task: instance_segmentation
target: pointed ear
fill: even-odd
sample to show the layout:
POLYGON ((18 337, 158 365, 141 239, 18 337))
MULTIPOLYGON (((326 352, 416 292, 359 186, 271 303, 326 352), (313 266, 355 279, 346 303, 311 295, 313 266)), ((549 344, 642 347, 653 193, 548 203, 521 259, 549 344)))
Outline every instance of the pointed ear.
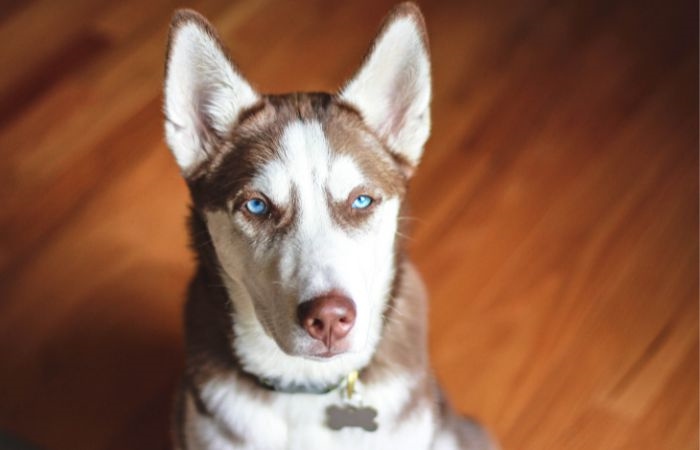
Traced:
POLYGON ((215 144, 225 137, 243 109, 252 105, 258 100, 258 96, 251 87, 235 69, 215 31, 206 19, 194 11, 178 10, 172 18, 166 62, 164 102, 166 141, 185 176, 209 155, 215 144))
POLYGON ((341 91, 340 96, 359 110, 365 121, 409 166, 409 174, 419 161, 430 130, 430 110, 431 86, 430 65, 426 32, 423 18, 417 6, 411 3, 403 3, 394 8, 386 19, 365 60, 358 72, 341 91))

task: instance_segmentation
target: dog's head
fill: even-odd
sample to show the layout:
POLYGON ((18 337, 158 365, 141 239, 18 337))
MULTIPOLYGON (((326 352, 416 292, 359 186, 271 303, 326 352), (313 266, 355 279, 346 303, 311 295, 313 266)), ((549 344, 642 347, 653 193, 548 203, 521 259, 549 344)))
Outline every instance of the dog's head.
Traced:
POLYGON ((258 358, 251 353, 269 353, 271 341, 287 355, 328 362, 354 353, 358 360, 367 360, 381 333, 382 317, 396 274, 397 226, 407 183, 421 156, 430 128, 429 104, 431 95, 429 58, 422 17, 416 6, 404 3, 389 15, 358 73, 336 94, 258 95, 230 61, 215 31, 204 18, 191 11, 178 11, 173 20, 168 51, 165 89, 166 139, 192 192, 195 212, 206 222, 222 277, 234 305, 235 331, 240 341, 248 341, 243 359, 258 358))

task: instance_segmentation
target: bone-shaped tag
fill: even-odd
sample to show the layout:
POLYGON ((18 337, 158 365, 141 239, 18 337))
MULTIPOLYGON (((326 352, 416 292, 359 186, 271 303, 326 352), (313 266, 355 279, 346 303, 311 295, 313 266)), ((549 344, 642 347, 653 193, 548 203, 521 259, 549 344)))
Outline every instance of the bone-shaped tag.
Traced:
POLYGON ((374 408, 368 407, 357 407, 350 405, 339 406, 332 405, 326 409, 327 417, 327 426, 333 430, 339 430, 345 427, 359 427, 367 431, 377 431, 378 425, 375 420, 377 412, 374 408))

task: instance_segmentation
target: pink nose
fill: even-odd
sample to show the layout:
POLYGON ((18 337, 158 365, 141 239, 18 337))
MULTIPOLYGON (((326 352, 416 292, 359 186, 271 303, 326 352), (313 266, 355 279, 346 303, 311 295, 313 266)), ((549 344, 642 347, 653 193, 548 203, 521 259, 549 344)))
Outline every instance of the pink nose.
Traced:
POLYGON ((335 342, 348 335, 354 324, 356 313, 354 302, 345 296, 334 293, 329 294, 317 297, 302 303, 298 306, 298 317, 300 324, 312 338, 322 341, 330 351, 334 341, 335 342))

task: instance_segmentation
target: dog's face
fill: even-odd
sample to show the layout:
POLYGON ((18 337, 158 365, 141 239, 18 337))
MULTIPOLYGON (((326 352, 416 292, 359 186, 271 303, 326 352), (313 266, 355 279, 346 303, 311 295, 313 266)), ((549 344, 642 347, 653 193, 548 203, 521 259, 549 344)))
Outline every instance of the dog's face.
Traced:
POLYGON ((362 68, 339 94, 297 94, 269 96, 258 95, 232 66, 211 26, 198 14, 186 11, 176 14, 170 36, 165 94, 166 138, 190 187, 197 212, 204 219, 215 250, 220 271, 234 305, 236 333, 244 339, 262 330, 285 354, 323 360, 344 353, 365 353, 375 345, 381 332, 382 314, 394 284, 399 214, 407 182, 420 157, 429 131, 430 72, 422 18, 414 6, 402 5, 388 18, 362 68))
POLYGON ((257 318, 267 332, 287 354, 324 357, 364 347, 369 333, 377 333, 383 304, 389 293, 394 273, 394 247, 398 213, 405 183, 400 167, 374 135, 363 127, 358 115, 325 95, 264 98, 262 107, 239 124, 231 137, 232 149, 224 155, 218 165, 196 189, 204 195, 215 191, 220 204, 203 210, 223 271, 252 299, 257 318), (300 304, 325 296, 345 297, 354 305, 354 322, 348 334, 340 339, 314 339, 298 320, 300 304))

